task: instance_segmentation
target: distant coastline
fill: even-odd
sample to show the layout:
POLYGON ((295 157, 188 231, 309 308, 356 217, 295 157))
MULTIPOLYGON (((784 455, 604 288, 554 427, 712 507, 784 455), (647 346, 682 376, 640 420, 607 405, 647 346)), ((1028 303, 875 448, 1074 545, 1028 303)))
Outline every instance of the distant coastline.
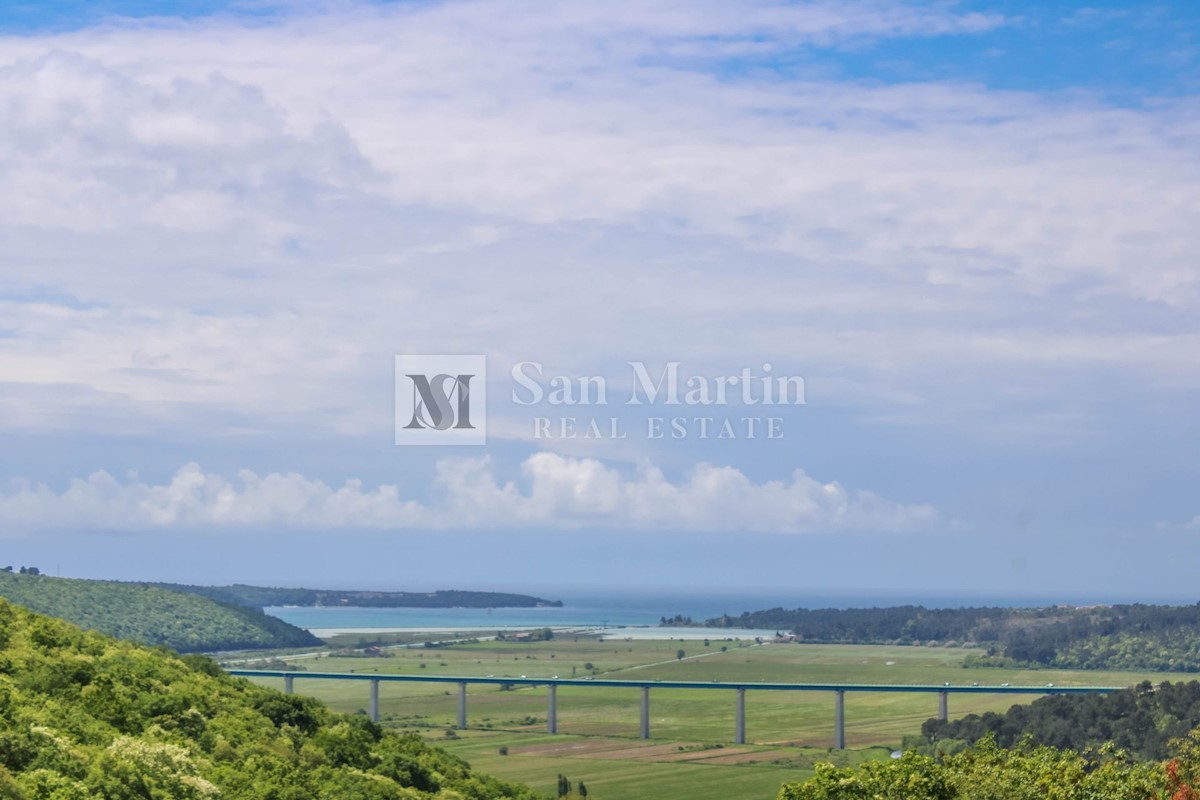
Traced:
POLYGON ((319 589, 279 587, 265 587, 242 584, 219 586, 205 586, 155 582, 154 586, 180 592, 201 595, 220 602, 261 609, 270 607, 317 608, 461 608, 478 609, 501 608, 562 608, 562 601, 515 593, 454 590, 442 590, 427 592, 319 589))

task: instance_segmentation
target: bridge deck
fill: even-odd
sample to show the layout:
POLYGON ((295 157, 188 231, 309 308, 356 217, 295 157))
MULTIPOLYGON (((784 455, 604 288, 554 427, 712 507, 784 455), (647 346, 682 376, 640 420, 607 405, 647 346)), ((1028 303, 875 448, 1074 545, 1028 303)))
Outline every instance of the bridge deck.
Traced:
POLYGON ((245 677, 408 682, 497 685, 612 687, 640 688, 647 687, 678 689, 800 691, 833 692, 910 692, 972 694, 1067 694, 1110 693, 1122 687, 1078 686, 924 685, 920 684, 860 684, 691 681, 591 679, 581 678, 530 678, 404 675, 368 673, 333 673, 301 671, 229 669, 229 675, 245 677))

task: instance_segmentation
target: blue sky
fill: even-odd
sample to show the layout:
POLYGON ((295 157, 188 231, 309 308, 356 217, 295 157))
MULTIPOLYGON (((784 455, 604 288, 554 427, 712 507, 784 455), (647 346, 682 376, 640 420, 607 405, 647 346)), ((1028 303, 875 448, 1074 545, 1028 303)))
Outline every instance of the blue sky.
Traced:
POLYGON ((7 185, 0 206, 0 523, 9 560, 79 576, 410 587, 715 586, 940 596, 1187 599, 1200 554, 1195 395, 1200 388, 1196 194, 1200 170, 1200 11, 1191 3, 562 3, 501 1, 415 4, 13 3, 0 10, 0 171, 7 185), (481 448, 394 445, 394 355, 472 352, 488 358, 488 444, 481 448), (711 380, 749 370, 804 378, 806 404, 772 409, 741 403, 698 409, 626 406, 633 361, 711 380), (617 402, 594 408, 513 403, 511 367, 537 361, 548 375, 604 376, 617 402), (646 438, 647 416, 765 417, 779 413, 780 438, 646 438), (626 439, 537 438, 535 416, 617 419, 626 439))
MULTIPOLYGON (((995 88, 1046 90, 1095 90, 1134 102, 1149 95, 1176 95, 1194 92, 1200 79, 1196 57, 1200 10, 1191 2, 1166 2, 1136 4, 1112 0, 1081 3, 1068 0, 1050 0, 1046 2, 928 3, 924 6, 1003 17, 1004 23, 966 36, 901 37, 883 40, 869 37, 842 43, 832 50, 803 47, 751 57, 722 59, 721 70, 733 76, 760 69, 791 77, 813 69, 828 70, 848 77, 888 82, 939 79, 980 82, 995 88)), ((137 21, 200 20, 206 17, 230 18, 245 24, 270 24, 285 20, 298 9, 323 7, 317 3, 301 4, 250 0, 195 0, 191 2, 157 2, 153 0, 113 0, 106 2, 12 2, 0 9, 0 30, 21 34, 74 31, 102 25, 126 25, 137 21)), ((333 10, 340 6, 329 2, 323 6, 333 10)))

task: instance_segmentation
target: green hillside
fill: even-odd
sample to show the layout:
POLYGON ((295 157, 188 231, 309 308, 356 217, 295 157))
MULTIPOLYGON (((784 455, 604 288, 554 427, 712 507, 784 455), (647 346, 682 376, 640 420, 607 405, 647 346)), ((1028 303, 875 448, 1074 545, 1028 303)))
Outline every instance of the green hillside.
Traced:
POLYGON ((308 632, 254 609, 148 585, 63 578, 0 571, 0 596, 35 611, 68 620, 80 626, 120 638, 152 645, 162 645, 180 652, 195 652, 238 649, 317 646, 322 643, 308 632))
POLYGON ((315 700, 280 694, 228 676, 204 656, 178 656, 85 631, 65 622, 36 614, 0 599, 0 798, 7 800, 202 800, 209 797, 231 800, 411 800, 436 797, 442 800, 535 799, 530 790, 471 773, 467 764, 414 738, 387 733, 364 717, 335 715, 315 700))
POLYGON ((216 600, 258 608, 270 606, 316 606, 450 608, 562 607, 562 602, 523 594, 454 590, 441 590, 430 592, 381 591, 367 590, 340 590, 268 587, 235 584, 224 586, 204 586, 168 583, 151 584, 165 589, 202 595, 216 600))
POLYGON ((1137 758, 1163 760, 1171 754, 1171 741, 1187 736, 1192 730, 1200 728, 1200 681, 1153 684, 1148 682, 1108 695, 1063 695, 1042 697, 1026 705, 1013 705, 1006 713, 986 712, 951 720, 929 719, 923 724, 921 737, 907 737, 904 742, 929 754, 950 752, 990 736, 1002 747, 1013 747, 1026 738, 1036 744, 1083 751, 1111 742, 1137 758))
MULTIPOLYGON (((1180 606, 1128 604, 1105 606, 1018 608, 997 607, 932 609, 916 606, 878 608, 772 609, 706 620, 705 625, 713 627, 743 627, 788 631, 805 642, 869 644, 960 644, 985 647, 987 652, 968 661, 965 666, 979 667, 1200 672, 1200 604, 1180 606)), ((661 620, 668 625, 695 624, 685 616, 661 620)))

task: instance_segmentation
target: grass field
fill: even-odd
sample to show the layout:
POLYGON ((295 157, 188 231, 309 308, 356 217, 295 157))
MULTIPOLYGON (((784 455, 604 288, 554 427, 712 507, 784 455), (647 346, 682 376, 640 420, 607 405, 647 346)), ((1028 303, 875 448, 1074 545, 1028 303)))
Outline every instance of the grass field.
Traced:
MULTIPOLYGON (((558 736, 545 735, 547 689, 471 686, 468 698, 468 730, 449 734, 455 720, 458 699, 452 685, 383 683, 380 695, 381 720, 390 727, 417 730, 488 772, 550 791, 559 772, 586 782, 595 800, 654 800, 658 798, 772 798, 783 781, 805 777, 815 759, 884 757, 907 734, 918 733, 922 722, 937 713, 936 694, 849 694, 846 699, 846 735, 851 754, 832 753, 834 697, 830 693, 747 692, 747 746, 734 746, 734 691, 651 689, 651 741, 638 741, 639 696, 636 689, 601 687, 560 687, 558 691, 558 736)), ((433 649, 400 649, 390 658, 323 658, 301 662, 307 669, 327 672, 516 677, 597 677, 634 680, 928 684, 1099 685, 1124 686, 1140 681, 1178 678, 1160 673, 1071 672, 962 668, 962 658, 975 651, 956 648, 774 644, 726 641, 631 640, 570 635, 539 643, 480 642, 433 649)), ((368 688, 362 681, 305 681, 298 672, 295 691, 319 697, 338 710, 353 712, 366 708, 368 688)), ((950 716, 1002 710, 1027 699, 1001 695, 950 695, 950 716)))
POLYGON ((773 800, 781 784, 807 775, 818 760, 852 764, 868 758, 887 758, 890 751, 884 748, 839 752, 820 749, 722 745, 694 742, 641 741, 624 738, 512 733, 468 730, 459 739, 447 741, 442 735, 428 735, 430 741, 460 755, 482 771, 515 780, 552 795, 559 772, 574 782, 586 781, 590 797, 598 800, 645 799, 731 800, 758 798, 773 800), (500 755, 500 747, 507 748, 507 755, 500 755))

